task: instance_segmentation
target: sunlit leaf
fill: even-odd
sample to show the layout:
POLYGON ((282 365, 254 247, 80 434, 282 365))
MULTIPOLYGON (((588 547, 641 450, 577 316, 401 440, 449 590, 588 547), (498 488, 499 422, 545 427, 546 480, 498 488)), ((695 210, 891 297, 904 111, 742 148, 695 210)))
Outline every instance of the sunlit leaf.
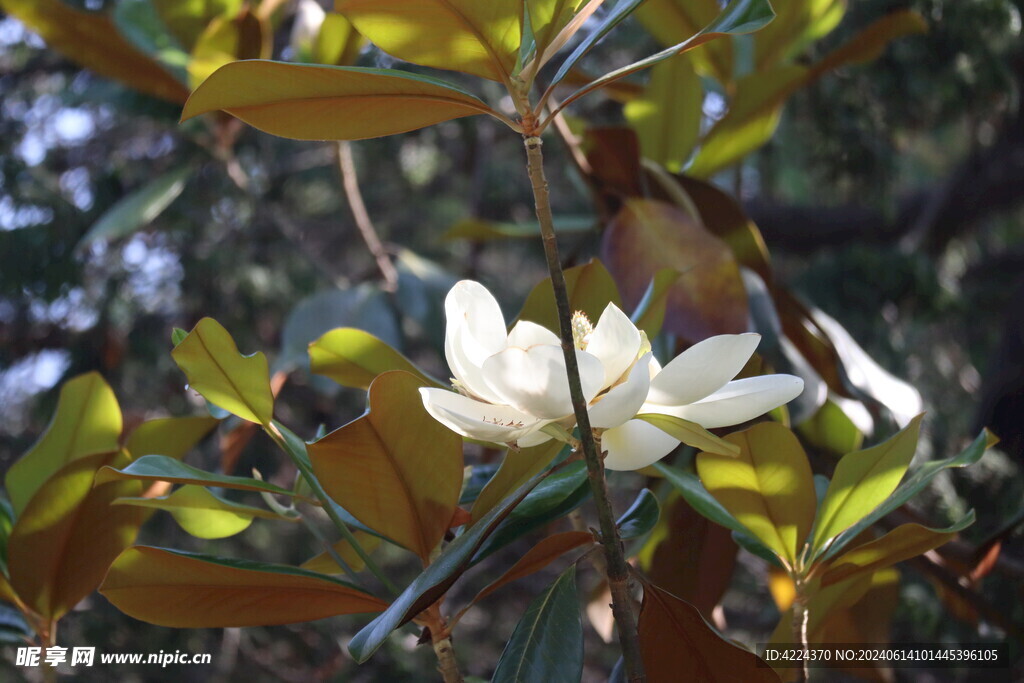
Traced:
POLYGON ((820 553, 834 537, 851 527, 878 507, 897 487, 904 475, 915 453, 921 422, 923 415, 918 415, 908 426, 886 441, 873 447, 848 454, 839 461, 817 516, 812 544, 815 554, 820 553))
POLYGON ((121 36, 108 13, 79 10, 60 0, 3 0, 3 12, 16 18, 41 37, 53 49, 102 76, 116 80, 140 92, 175 103, 183 103, 188 96, 188 88, 161 66, 121 36))
POLYGON ((360 34, 344 16, 336 12, 328 12, 325 17, 313 46, 313 58, 315 62, 323 64, 344 66, 354 64, 365 42, 365 38, 360 34))
MULTIPOLYGON (((330 553, 326 551, 302 563, 301 568, 325 574, 338 574, 343 572, 343 568, 339 566, 330 553)), ((353 546, 347 540, 343 539, 333 544, 334 551, 356 572, 360 571, 365 567, 365 563, 353 546)), ((380 544, 383 539, 379 537, 360 530, 356 530, 352 532, 358 543, 366 552, 370 552, 380 544)))
MULTIPOLYGON (((717 0, 646 0, 637 11, 637 17, 646 29, 664 46, 674 45, 692 36, 714 20, 721 8, 717 0)), ((691 53, 695 63, 702 74, 713 75, 721 84, 729 84, 733 77, 733 48, 729 41, 722 40, 712 42, 691 53)))
POLYGON ((315 473, 330 496, 363 523, 414 552, 426 563, 445 533, 458 502, 463 476, 462 439, 426 414, 418 389, 425 383, 410 373, 390 372, 378 377, 369 388, 370 410, 368 414, 334 431, 307 447, 315 473))
POLYGON ((218 17, 236 15, 242 8, 243 0, 150 0, 163 22, 174 36, 186 49, 191 50, 199 36, 212 20, 218 17))
POLYGON ((221 422, 213 417, 171 417, 148 420, 134 429, 125 444, 125 449, 136 459, 145 455, 164 455, 179 460, 221 422))
POLYGON ((471 514, 474 521, 484 516, 503 499, 544 469, 552 462, 564 446, 561 442, 551 440, 540 445, 515 451, 509 449, 502 460, 499 469, 484 487, 476 499, 471 510, 471 514))
POLYGON ((659 521, 661 510, 657 497, 648 489, 642 489, 633 503, 616 522, 620 536, 624 540, 629 540, 641 537, 651 531, 659 521))
POLYGON ((798 433, 810 444, 835 454, 842 454, 854 451, 861 447, 864 435, 856 426, 850 418, 834 400, 827 400, 811 418, 806 420, 797 426, 798 433))
POLYGON ((139 458, 123 468, 103 467, 96 475, 96 485, 117 480, 163 481, 179 484, 187 484, 239 490, 262 491, 279 495, 293 496, 291 491, 267 482, 251 478, 231 476, 208 472, 183 463, 174 458, 161 455, 147 455, 139 458))
POLYGON ((670 293, 663 328, 694 342, 717 334, 746 332, 748 309, 746 293, 735 258, 725 243, 695 222, 690 215, 666 202, 644 199, 632 199, 626 201, 605 233, 602 248, 603 259, 619 284, 626 304, 631 307, 640 301, 652 277, 661 269, 672 268, 682 273, 670 293))
POLYGON ((812 474, 807 457, 794 434, 779 423, 766 422, 726 436, 725 440, 740 446, 741 452, 738 456, 725 456, 704 452, 697 455, 697 470, 705 487, 749 532, 793 567, 813 523, 817 504, 812 474))
POLYGON ((831 561, 826 572, 822 575, 821 585, 826 586, 863 573, 870 573, 922 554, 952 540, 958 533, 976 520, 973 510, 955 524, 943 529, 932 529, 916 524, 903 524, 877 539, 849 549, 831 561))
POLYGON ((357 328, 339 328, 328 332, 309 345, 310 368, 313 373, 325 376, 344 386, 367 389, 376 378, 385 372, 399 370, 415 375, 425 385, 440 386, 436 381, 431 379, 404 356, 387 344, 371 334, 357 328))
POLYGON ((704 517, 732 531, 747 532, 746 528, 708 492, 695 473, 672 466, 661 461, 652 465, 683 497, 692 507, 704 517))
POLYGON ((519 579, 534 573, 542 569, 559 557, 574 549, 595 543, 594 537, 591 533, 583 531, 567 531, 549 536, 536 543, 503 574, 496 580, 489 584, 474 597, 470 604, 477 603, 500 588, 519 579))
POLYGON ((562 63, 549 83, 549 91, 557 85, 588 52, 616 26, 636 9, 643 0, 619 0, 601 20, 583 39, 562 63))
POLYGON ((113 562, 100 590, 109 601, 129 616, 157 625, 178 628, 209 628, 269 625, 303 622, 339 615, 379 612, 387 607, 386 603, 343 581, 292 567, 205 556, 146 546, 135 546, 126 550, 113 562))
MULTIPOLYGON (((608 303, 613 303, 621 309, 622 305, 614 279, 602 263, 595 259, 583 265, 565 269, 565 279, 568 292, 570 309, 574 311, 582 311, 590 320, 596 324, 608 303)), ((559 329, 556 304, 550 277, 536 285, 529 294, 519 314, 519 319, 534 322, 557 333, 559 329)))
POLYGON ((242 356, 230 334, 213 318, 203 318, 182 342, 173 349, 172 356, 188 379, 190 388, 196 391, 209 401, 243 419, 256 423, 267 424, 272 418, 274 400, 270 385, 269 371, 266 358, 261 351, 249 356, 242 356))
POLYGON ((571 565, 546 591, 534 598, 513 632, 497 664, 491 683, 517 683, 521 681, 580 681, 583 669, 583 634, 579 603, 575 583, 575 565, 571 565))
POLYGON ((832 31, 842 18, 847 4, 846 0, 805 0, 797 2, 784 2, 776 3, 778 15, 775 21, 754 35, 754 61, 757 70, 764 70, 781 61, 795 56, 810 43, 832 31))
POLYGON ((488 106, 472 95, 435 78, 393 70, 335 66, 301 65, 261 60, 231 62, 217 70, 194 91, 185 106, 183 120, 211 111, 222 110, 263 131, 283 137, 306 140, 351 140, 384 136, 421 128, 444 121, 482 113, 494 113, 488 106))
POLYGON ((115 395, 99 373, 92 372, 72 378, 62 386, 56 412, 44 434, 29 451, 9 468, 5 482, 14 510, 20 513, 45 480, 66 464, 78 458, 93 454, 117 450, 122 427, 122 414, 115 395))
POLYGON ((436 68, 461 71, 497 81, 507 81, 515 64, 520 44, 522 15, 522 0, 415 0, 336 0, 336 9, 347 17, 363 35, 386 52, 405 61, 436 68))
POLYGON ((280 515, 265 509, 241 504, 221 498, 202 486, 194 485, 185 485, 167 496, 147 498, 135 497, 123 497, 113 501, 113 505, 127 505, 162 510, 170 513, 181 527, 188 533, 198 538, 209 539, 225 538, 239 533, 248 528, 254 518, 283 519, 280 515))
POLYGON ((643 420, 649 423, 682 442, 697 449, 707 452, 725 456, 734 456, 739 455, 740 449, 736 444, 716 436, 696 423, 672 416, 658 413, 650 413, 635 415, 635 419, 643 420))
POLYGON ((565 35, 563 31, 583 5, 589 6, 594 1, 574 0, 526 0, 526 5, 534 38, 535 48, 539 67, 548 60, 549 47, 552 55, 571 37, 572 29, 569 30, 570 35, 565 35))
POLYGON ((40 487, 19 516, 8 541, 10 583, 25 604, 48 619, 59 619, 98 586, 112 560, 132 542, 146 515, 145 511, 135 508, 111 508, 110 503, 118 497, 140 495, 142 486, 136 482, 118 482, 93 488, 93 478, 98 468, 126 458, 118 453, 101 453, 74 460, 58 471, 40 487))
POLYGON ((730 681, 754 681, 778 683, 779 677, 753 653, 736 646, 719 636, 694 607, 649 582, 645 583, 643 600, 638 623, 640 647, 645 672, 649 681, 673 681, 679 679, 680 672, 684 671, 695 680, 710 683, 730 681))
POLYGON ((653 67, 648 85, 643 96, 627 103, 623 111, 627 119, 637 132, 644 156, 664 166, 671 171, 679 171, 684 162, 688 160, 696 142, 701 128, 704 93, 703 87, 688 55, 682 55, 665 61, 653 67))

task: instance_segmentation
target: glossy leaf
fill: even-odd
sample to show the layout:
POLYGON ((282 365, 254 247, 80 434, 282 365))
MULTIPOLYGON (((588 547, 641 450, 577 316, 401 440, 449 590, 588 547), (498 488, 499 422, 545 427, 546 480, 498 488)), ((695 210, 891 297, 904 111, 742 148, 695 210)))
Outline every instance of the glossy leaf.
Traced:
POLYGON ((649 489, 642 489, 633 503, 616 522, 620 536, 624 540, 630 540, 643 536, 652 530, 658 522, 661 514, 661 507, 656 496, 649 489))
POLYGON ((131 434, 125 444, 125 448, 135 460, 145 455, 161 455, 180 460, 202 439, 220 424, 220 420, 210 417, 172 417, 149 420, 138 426, 131 434))
POLYGON ((637 132, 644 156, 674 172, 678 171, 689 158, 698 138, 701 126, 704 94, 702 84, 688 55, 682 55, 665 61, 653 67, 648 85, 643 96, 627 103, 624 109, 624 115, 637 132))
MULTIPOLYGON (((701 28, 711 23, 720 11, 720 6, 717 0, 646 0, 637 11, 637 17, 646 29, 664 46, 674 45, 699 32, 701 28)), ((729 84, 733 78, 733 48, 729 41, 714 41, 693 52, 692 57, 700 73, 712 75, 722 84, 729 84)))
POLYGON ((314 471, 329 495, 360 521, 419 555, 425 564, 444 535, 457 505, 463 477, 462 439, 425 413, 418 390, 425 383, 409 373, 389 372, 378 377, 369 388, 370 410, 368 414, 334 431, 307 447, 314 471))
POLYGON ((291 567, 212 557, 146 546, 127 548, 113 563, 99 591, 123 613, 149 623, 177 628, 218 628, 284 624, 308 621, 339 615, 379 612, 388 604, 343 581, 291 567))
POLYGON ((572 36, 579 28, 580 21, 574 19, 578 13, 584 20, 592 15, 591 5, 595 5, 594 9, 601 4, 601 0, 560 0, 526 0, 526 6, 534 39, 537 67, 543 66, 572 36), (573 20, 574 26, 566 28, 573 20), (587 12, 581 11, 586 6, 587 12))
POLYGON ((502 575, 496 580, 489 584, 474 597, 470 604, 475 604, 502 587, 540 570, 547 566, 552 562, 566 553, 577 548, 595 543, 594 535, 585 531, 569 531, 548 536, 534 545, 502 575))
POLYGON ((185 106, 183 120, 208 112, 222 110, 265 132, 283 137, 305 140, 353 140, 389 135, 425 127, 444 121, 493 111, 476 97, 438 79, 395 70, 293 64, 261 60, 230 62, 217 70, 193 92, 185 106))
POLYGON ((355 635, 349 643, 349 650, 355 660, 360 663, 365 662, 380 647, 393 631, 409 621, 432 604, 449 589, 469 566, 474 555, 486 539, 512 510, 543 479, 543 475, 536 475, 446 546, 443 550, 419 576, 410 583, 385 611, 355 635))
POLYGON ((540 445, 515 451, 509 449, 502 460, 499 469, 483 488, 473 504, 471 514, 474 521, 478 520, 485 515, 503 499, 515 491, 524 483, 548 467, 565 445, 560 442, 551 440, 540 445))
POLYGON ((522 29, 523 0, 491 0, 484 2, 467 0, 337 0, 336 9, 347 17, 363 35, 386 52, 405 61, 441 69, 461 71, 497 81, 507 81, 516 62, 522 29))
POLYGON ((918 415, 908 426, 886 441, 873 447, 846 455, 839 461, 817 516, 812 544, 815 554, 820 553, 832 539, 858 522, 878 507, 897 487, 904 475, 915 453, 922 415, 918 415))
POLYGON ((147 498, 143 497, 122 497, 113 501, 113 505, 125 505, 162 510, 171 514, 177 522, 187 533, 198 538, 209 539, 225 538, 239 533, 248 528, 254 518, 283 519, 280 515, 265 509, 237 503, 220 497, 199 485, 185 485, 167 496, 147 498))
POLYGON ((113 79, 143 93, 175 103, 184 102, 188 96, 188 88, 156 62, 135 47, 119 34, 113 21, 107 13, 83 11, 75 8, 60 0, 3 0, 3 11, 16 18, 41 37, 48 46, 102 76, 113 79))
POLYGON ((677 270, 666 268, 657 272, 651 280, 646 291, 631 316, 631 320, 638 328, 646 333, 649 339, 656 337, 661 331, 671 289, 681 275, 677 270))
POLYGON ((740 449, 736 444, 716 436, 696 423, 672 416, 659 413, 638 414, 634 419, 640 419, 657 427, 674 438, 688 445, 703 451, 725 456, 736 456, 740 454, 740 449))
POLYGON ((683 273, 672 288, 665 317, 664 329, 692 341, 698 341, 713 335, 746 332, 748 309, 746 294, 735 257, 724 243, 701 226, 687 213, 666 202, 643 199, 631 199, 626 202, 605 233, 601 250, 604 261, 620 286, 626 306, 634 307, 642 297, 652 277, 661 269, 671 268, 683 273))
POLYGON ((122 414, 115 395, 99 373, 91 372, 68 380, 61 389, 56 412, 44 434, 26 454, 11 466, 6 475, 5 485, 15 511, 20 513, 35 493, 48 478, 69 462, 88 455, 117 450, 122 428, 122 414))
POLYGON ((683 670, 695 680, 711 683, 730 681, 754 681, 778 683, 779 677, 756 655, 725 640, 705 621, 696 608, 652 584, 645 582, 643 601, 638 622, 640 647, 645 673, 650 681, 676 681, 683 670))
POLYGON ((998 443, 998 438, 987 430, 983 430, 963 452, 950 458, 930 461, 920 466, 882 503, 869 514, 847 530, 841 533, 821 557, 826 560, 834 556, 851 541, 876 522, 903 505, 925 488, 938 473, 947 469, 964 467, 976 463, 988 449, 998 443))
MULTIPOLYGON (((582 311, 595 325, 609 302, 623 309, 618 289, 611 274, 600 261, 595 259, 583 265, 566 269, 564 273, 571 311, 582 311)), ((524 303, 518 319, 534 322, 550 330, 559 330, 557 312, 551 282, 549 278, 539 283, 531 290, 524 303)))
POLYGON ((932 529, 916 524, 902 524, 883 536, 848 550, 831 561, 826 572, 822 576, 820 585, 825 586, 865 573, 871 573, 908 559, 915 557, 940 546, 955 538, 958 532, 971 525, 975 520, 973 509, 955 524, 943 529, 932 529))
POLYGON ((696 462, 699 475, 705 487, 749 532, 791 566, 794 566, 813 523, 817 504, 812 473, 805 453, 793 433, 778 423, 767 422, 758 424, 746 430, 728 435, 724 439, 742 448, 739 456, 725 456, 704 452, 698 454, 696 462))
POLYGON ((533 599, 513 632, 497 664, 491 683, 516 683, 522 681, 580 681, 583 669, 583 629, 575 582, 575 565, 571 565, 546 591, 533 599))
POLYGON ((177 484, 187 484, 239 490, 260 491, 281 495, 293 496, 291 491, 267 482, 251 478, 225 475, 208 472, 183 463, 174 458, 160 455, 147 455, 139 458, 123 468, 105 467, 99 470, 96 475, 96 485, 118 480, 164 481, 177 484))
POLYGON ((687 503, 703 516, 711 521, 732 531, 747 533, 746 528, 708 492, 695 473, 669 465, 663 462, 658 462, 653 465, 656 471, 662 475, 683 497, 687 503))
MULTIPOLYGON (((330 553, 326 551, 302 563, 301 568, 324 574, 339 574, 343 572, 343 568, 338 565, 330 553)), ((356 572, 360 571, 365 567, 365 563, 351 544, 347 540, 343 539, 333 544, 333 548, 349 566, 356 572)), ((359 530, 351 532, 359 544, 366 552, 372 552, 382 541, 381 537, 359 530)))
POLYGON ((552 78, 548 88, 549 93, 559 82, 563 80, 579 61, 584 56, 614 28, 635 10, 637 6, 641 4, 642 0, 619 0, 592 30, 585 37, 562 63, 552 78))
POLYGON ((842 454, 854 451, 860 448, 863 442, 864 435, 842 409, 836 401, 829 399, 823 404, 810 420, 807 420, 797 426, 797 431, 808 443, 832 453, 842 454))
POLYGON ((21 600, 33 610, 48 619, 59 619, 98 586, 112 560, 132 542, 146 516, 145 511, 133 508, 111 508, 110 503, 117 497, 139 495, 142 487, 136 482, 119 482, 93 488, 93 478, 98 468, 125 458, 119 453, 101 453, 74 460, 58 471, 40 487, 19 516, 8 541, 10 581, 21 600))
POLYGON ((309 345, 310 368, 313 373, 325 376, 344 386, 367 389, 378 376, 389 371, 399 370, 415 375, 424 385, 441 386, 426 375, 404 356, 387 344, 371 334, 357 328, 339 328, 328 332, 309 345))
POLYGON ((203 318, 182 342, 173 349, 172 357, 188 379, 190 387, 212 403, 245 420, 266 425, 272 418, 274 397, 271 390, 267 359, 261 351, 249 356, 242 356, 230 334, 213 318, 203 318))

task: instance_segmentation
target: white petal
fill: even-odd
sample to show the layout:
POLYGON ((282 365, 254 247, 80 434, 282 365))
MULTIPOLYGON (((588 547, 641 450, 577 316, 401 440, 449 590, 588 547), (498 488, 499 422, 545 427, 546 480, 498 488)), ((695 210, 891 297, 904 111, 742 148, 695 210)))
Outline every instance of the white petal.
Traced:
POLYGON ((602 314, 589 339, 586 351, 601 360, 605 370, 603 389, 617 382, 635 360, 640 349, 641 337, 638 330, 624 313, 613 304, 609 303, 602 314))
POLYGON ((525 349, 537 345, 553 345, 558 346, 560 342, 558 336, 548 329, 529 321, 518 321, 508 336, 508 346, 525 349))
POLYGON ((615 427, 635 416, 647 397, 650 385, 650 375, 648 366, 653 357, 651 353, 647 353, 635 363, 626 381, 612 388, 587 410, 593 427, 605 429, 615 427))
POLYGON ((454 378, 459 381, 464 389, 474 396, 486 402, 501 404, 506 402, 491 390, 484 378, 482 368, 471 360, 465 352, 464 338, 469 336, 464 327, 456 327, 446 336, 445 343, 446 355, 450 369, 454 378))
POLYGON ((601 447, 608 452, 604 462, 606 469, 619 471, 640 469, 656 462, 672 451, 680 442, 656 427, 641 420, 629 420, 620 426, 606 431, 602 435, 601 447))
POLYGON ((732 381, 715 393, 696 403, 675 408, 663 409, 662 412, 695 422, 708 429, 738 424, 754 418, 790 401, 798 396, 803 390, 803 380, 798 377, 782 374, 775 374, 732 381))
POLYGON ((483 403, 454 392, 435 388, 421 388, 420 393, 425 408, 432 417, 453 431, 467 437, 498 443, 504 443, 516 441, 541 428, 547 423, 508 406, 483 403))
POLYGON ((652 382, 648 402, 677 406, 696 402, 726 385, 743 367, 754 351, 760 339, 759 334, 739 334, 714 336, 696 344, 668 363, 652 382))
MULTIPOLYGON (((502 398, 502 402, 540 418, 557 419, 573 413, 562 349, 557 346, 542 345, 527 349, 509 348, 487 359, 483 366, 483 376, 491 390, 502 398)), ((603 367, 598 359, 586 352, 576 351, 584 396, 588 403, 600 390, 603 377, 603 367)))
POLYGON ((518 446, 521 448, 526 448, 542 444, 554 438, 540 430, 539 430, 518 439, 518 446))
POLYGON ((452 374, 469 392, 488 401, 496 401, 497 397, 490 392, 482 378, 480 369, 484 360, 505 348, 507 339, 504 321, 499 305, 487 289, 477 282, 467 280, 456 283, 445 299, 446 324, 445 355, 452 374))

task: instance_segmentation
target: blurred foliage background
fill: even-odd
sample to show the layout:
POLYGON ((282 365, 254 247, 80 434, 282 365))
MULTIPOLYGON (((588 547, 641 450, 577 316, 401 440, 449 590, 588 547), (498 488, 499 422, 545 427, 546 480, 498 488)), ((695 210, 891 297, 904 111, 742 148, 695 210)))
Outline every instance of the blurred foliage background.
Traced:
MULTIPOLYGON (((367 328, 441 377, 442 296, 458 277, 479 278, 498 295, 509 318, 545 272, 539 239, 454 239, 447 232, 465 218, 525 224, 533 217, 520 140, 481 117, 453 121, 405 135, 352 144, 365 202, 402 275, 394 298, 366 285, 379 277, 348 210, 333 144, 288 141, 239 127, 231 164, 211 157, 202 120, 178 125, 179 108, 97 77, 53 51, 15 19, 0 14, 0 468, 6 469, 44 429, 62 379, 94 368, 103 371, 131 420, 201 410, 169 356, 171 327, 189 328, 203 315, 215 317, 230 330, 245 353, 264 348, 283 370, 303 355, 306 340, 342 324, 367 328), (144 229, 110 239, 85 239, 93 225, 118 199, 185 164, 184 191, 144 229)), ((1021 0, 863 0, 851 4, 840 26, 801 58, 813 61, 889 10, 911 8, 926 18, 928 33, 897 39, 875 62, 841 68, 793 95, 769 144, 713 180, 739 197, 765 236, 779 278, 833 317, 885 368, 919 388, 930 416, 920 456, 949 456, 987 424, 1004 440, 975 467, 940 478, 927 499, 941 512, 977 508, 981 522, 966 533, 977 542, 1019 517, 1024 490, 1024 128, 1021 0)), ((106 645, 110 650, 215 652, 213 669, 184 674, 196 680, 266 679, 416 680, 433 668, 432 654, 406 633, 389 641, 389 651, 357 671, 340 648, 353 629, 332 621, 288 627, 183 632, 137 625, 94 595, 67 623, 61 641, 106 645)), ((920 642, 972 639, 978 615, 911 571, 905 571, 892 638, 920 642)), ((160 515, 145 527, 140 542, 284 562, 301 562, 312 554, 307 538, 294 529, 260 524, 229 541, 205 542, 190 538, 160 515)), ((364 410, 364 393, 333 389, 300 371, 282 388, 279 417, 305 435, 352 420, 364 410)), ((569 265, 585 262, 599 250, 592 200, 561 146, 551 143, 549 169, 557 217, 568 217, 563 249, 569 265)), ((777 620, 760 563, 743 554, 723 610, 731 627, 762 641, 777 620)), ((496 660, 508 632, 543 577, 466 616, 477 676, 496 660)), ((1011 528, 1003 537, 1000 568, 981 584, 982 595, 1019 625, 1023 619, 1024 542, 1011 528)), ((632 18, 595 52, 591 71, 654 51, 658 43, 632 18)), ((237 471, 259 469, 272 479, 281 461, 261 436, 243 448, 237 471)), ((598 97, 574 114, 591 123, 621 124, 622 105, 598 97)), ((181 680, 181 674, 123 668, 125 680, 181 680)), ((393 59, 368 47, 358 63, 391 67, 393 59)), ((195 461, 219 462, 219 443, 211 439, 195 461)), ((276 57, 289 58, 289 21, 283 22, 276 57)), ((703 103, 708 122, 719 106, 712 88, 703 103)), ((463 598, 484 583, 480 576, 458 591, 463 598)), ((70 3, 99 12, 104 1, 70 3)))

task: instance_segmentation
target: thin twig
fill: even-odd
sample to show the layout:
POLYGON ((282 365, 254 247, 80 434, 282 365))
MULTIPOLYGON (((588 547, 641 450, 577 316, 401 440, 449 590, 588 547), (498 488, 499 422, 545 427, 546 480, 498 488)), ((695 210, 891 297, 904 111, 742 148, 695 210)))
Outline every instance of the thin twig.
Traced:
POLYGON ((397 291, 398 273, 380 239, 367 210, 360 190, 350 143, 345 140, 337 143, 338 155, 338 163, 347 200, 356 225, 369 251, 374 258, 385 281, 385 291, 397 291))
POLYGON ((616 623, 628 681, 632 683, 646 680, 641 659, 635 612, 632 608, 628 585, 628 569, 608 494, 604 467, 590 423, 581 383, 571 325, 571 313, 564 275, 560 263, 547 183, 543 168, 542 140, 537 135, 524 138, 537 216, 540 224, 548 267, 551 277, 558 314, 561 342, 575 417, 580 431, 582 447, 597 511, 602 542, 608 569, 607 576, 612 596, 612 608, 616 623))
MULTIPOLYGON (((793 603, 792 631, 794 646, 802 652, 808 648, 808 630, 809 620, 808 599, 802 578, 794 578, 795 592, 793 603)), ((802 665, 797 670, 797 683, 805 683, 809 677, 808 663, 806 658, 801 658, 802 665)))

